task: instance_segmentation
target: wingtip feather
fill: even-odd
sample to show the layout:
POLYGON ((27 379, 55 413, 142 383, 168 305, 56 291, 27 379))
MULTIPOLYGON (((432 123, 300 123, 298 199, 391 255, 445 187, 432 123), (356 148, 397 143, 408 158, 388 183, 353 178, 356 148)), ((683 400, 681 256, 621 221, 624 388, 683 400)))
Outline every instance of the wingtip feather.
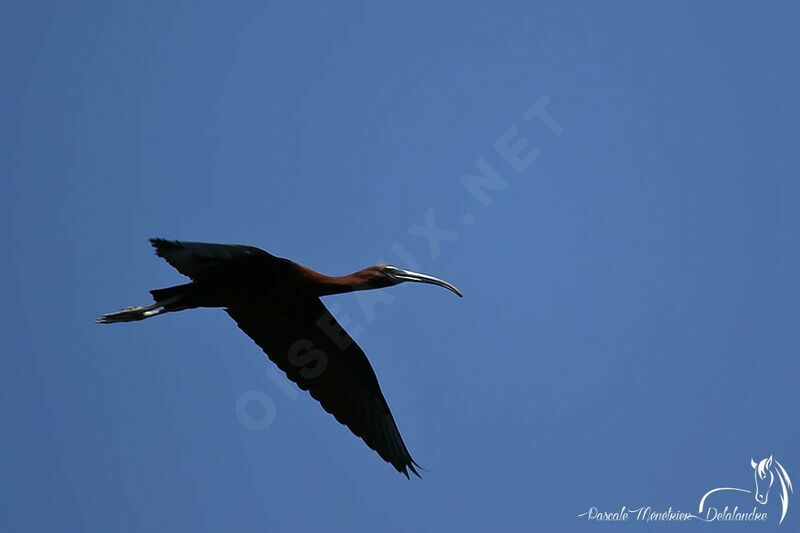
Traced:
POLYGON ((172 248, 177 245, 177 241, 173 241, 162 238, 150 238, 149 241, 151 245, 154 249, 157 255, 161 256, 161 251, 167 248, 172 248))

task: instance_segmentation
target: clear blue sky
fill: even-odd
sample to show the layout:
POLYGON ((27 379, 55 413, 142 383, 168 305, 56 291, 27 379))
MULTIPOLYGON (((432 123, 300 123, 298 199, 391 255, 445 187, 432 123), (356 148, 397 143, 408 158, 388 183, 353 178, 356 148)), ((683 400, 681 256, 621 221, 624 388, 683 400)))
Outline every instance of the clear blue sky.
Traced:
MULTIPOLYGON (((9 532, 520 531, 597 531, 602 526, 576 518, 585 509, 641 505, 692 510, 703 492, 717 485, 752 485, 750 461, 773 454, 800 480, 798 399, 799 222, 800 10, 791 2, 641 3, 319 3, 313 7, 291 2, 11 2, 0 6, 0 163, 3 240, 2 371, 0 375, 0 530, 9 532), (271 364, 221 310, 199 310, 116 327, 94 325, 98 313, 148 301, 147 290, 183 280, 147 246, 150 236, 253 244, 331 274, 348 273, 380 260, 408 266, 392 249, 404 248, 424 271, 449 279, 466 293, 464 300, 427 285, 391 289, 393 301, 367 305, 352 295, 330 299, 372 361, 414 459, 432 472, 409 483, 304 395, 280 386, 271 364), (506 183, 505 191, 487 190, 488 206, 460 183, 482 157, 506 183), (521 173, 493 145, 505 134, 527 139, 521 173), (450 231, 434 250, 415 230, 431 209, 438 229, 450 231), (544 94, 554 125, 522 114, 544 94), (241 420, 266 418, 267 429, 250 430, 241 420), (253 400, 237 415, 242 396, 253 400)), ((798 527, 800 506, 794 501, 782 530, 798 527)), ((618 530, 650 530, 653 525, 631 523, 618 530)), ((667 526, 711 531, 720 525, 667 526)))

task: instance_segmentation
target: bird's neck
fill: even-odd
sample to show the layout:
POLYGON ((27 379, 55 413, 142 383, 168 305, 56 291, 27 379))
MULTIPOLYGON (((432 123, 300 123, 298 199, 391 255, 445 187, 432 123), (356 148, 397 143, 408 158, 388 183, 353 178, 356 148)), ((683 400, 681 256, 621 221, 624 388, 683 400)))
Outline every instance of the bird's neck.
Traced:
POLYGON ((365 271, 360 271, 355 273, 343 276, 329 276, 314 272, 313 279, 315 288, 319 296, 323 296, 347 293, 362 290, 367 290, 376 288, 374 285, 370 284, 371 276, 369 272, 365 271))

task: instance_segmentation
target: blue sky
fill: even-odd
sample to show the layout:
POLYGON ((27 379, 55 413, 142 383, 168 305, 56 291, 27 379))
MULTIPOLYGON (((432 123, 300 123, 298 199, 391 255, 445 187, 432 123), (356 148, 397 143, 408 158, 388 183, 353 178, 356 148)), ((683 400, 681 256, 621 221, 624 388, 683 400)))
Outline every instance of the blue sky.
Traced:
MULTIPOLYGON (((751 458, 775 457, 799 480, 797 389, 800 297, 798 240, 799 7, 791 3, 385 3, 297 5, 291 2, 141 2, 5 2, 0 9, 0 159, 4 297, 0 417, 0 528, 4 531, 593 531, 603 526, 576 517, 591 506, 609 510, 643 505, 692 511, 705 490, 722 485, 752 488, 751 458), (381 260, 408 267, 395 251, 403 249, 422 270, 454 282, 466 298, 424 285, 391 288, 391 303, 344 296, 327 299, 370 357, 411 453, 431 473, 409 483, 303 394, 285 386, 261 352, 220 310, 198 310, 110 328, 93 324, 98 313, 148 301, 148 289, 181 282, 182 277, 150 252, 147 237, 254 244, 330 274, 348 273, 381 260), (507 185, 485 205, 460 182, 481 157, 507 185), (508 131, 540 154, 520 173, 494 146, 508 131), (424 225, 427 212, 447 234, 436 250, 410 228, 424 225), (522 114, 543 97, 560 130, 522 114), (236 405, 244 396, 246 418, 265 421, 266 430, 248 429, 236 405)), ((712 530, 777 527, 778 505, 771 495, 768 524, 669 524, 664 527, 712 530)), ((797 526, 800 508, 792 504, 782 530, 797 526)), ((613 530, 652 530, 652 523, 610 525, 613 530)), ((725 501, 749 509, 753 498, 740 495, 725 501)))

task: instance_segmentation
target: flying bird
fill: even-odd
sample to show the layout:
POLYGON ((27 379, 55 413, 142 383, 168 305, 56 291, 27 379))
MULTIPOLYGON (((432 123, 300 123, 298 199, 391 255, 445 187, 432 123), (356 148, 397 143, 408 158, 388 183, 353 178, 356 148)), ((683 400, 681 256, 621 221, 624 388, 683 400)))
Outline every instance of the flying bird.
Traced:
POLYGON ((100 316, 96 321, 102 324, 137 321, 172 312, 195 308, 223 308, 236 323, 299 388, 308 392, 331 414, 408 479, 410 471, 419 477, 415 463, 404 443, 376 376, 364 352, 335 319, 321 301, 321 297, 355 291, 383 288, 406 282, 428 283, 446 288, 461 297, 461 291, 451 284, 435 277, 384 264, 373 266, 345 276, 327 276, 287 259, 274 256, 258 247, 233 244, 218 244, 151 239, 155 252, 179 272, 192 280, 188 283, 150 291, 154 301, 151 305, 130 307, 100 316))

